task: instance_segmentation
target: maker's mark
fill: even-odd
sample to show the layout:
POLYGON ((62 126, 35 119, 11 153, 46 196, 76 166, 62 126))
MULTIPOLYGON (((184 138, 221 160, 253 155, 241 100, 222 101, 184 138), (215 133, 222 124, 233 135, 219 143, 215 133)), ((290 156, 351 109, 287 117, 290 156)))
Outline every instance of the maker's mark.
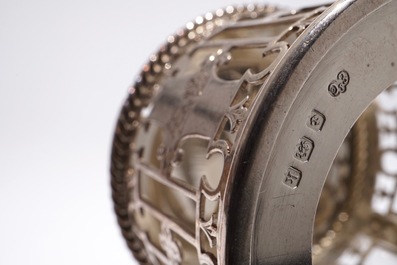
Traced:
POLYGON ((348 85, 350 81, 350 77, 349 73, 345 70, 343 70, 339 72, 337 76, 337 79, 332 81, 329 85, 328 87, 328 91, 332 97, 336 97, 340 95, 341 93, 345 93, 347 90, 347 85, 348 85))

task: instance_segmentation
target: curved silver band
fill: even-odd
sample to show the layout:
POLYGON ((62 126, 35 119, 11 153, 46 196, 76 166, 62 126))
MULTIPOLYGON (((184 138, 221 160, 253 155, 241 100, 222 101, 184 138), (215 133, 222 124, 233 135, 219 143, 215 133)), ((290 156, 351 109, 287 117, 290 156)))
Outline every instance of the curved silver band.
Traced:
POLYGON ((113 195, 120 225, 129 246, 141 264, 311 264, 313 225, 318 202, 327 174, 339 148, 353 124, 374 98, 397 79, 397 0, 341 0, 328 7, 309 8, 298 11, 281 11, 268 7, 225 8, 198 18, 169 39, 167 43, 144 68, 140 78, 132 89, 120 116, 115 136, 112 157, 112 179, 113 195))
POLYGON ((243 168, 236 168, 236 174, 240 176, 232 193, 231 213, 250 203, 254 203, 259 206, 247 209, 236 218, 230 220, 228 241, 236 243, 229 245, 229 264, 311 264, 312 233, 315 212, 325 178, 340 145, 354 123, 360 115, 377 95, 395 81, 397 76, 397 54, 395 45, 397 36, 397 1, 338 1, 322 14, 298 39, 284 57, 269 82, 269 86, 260 97, 256 115, 249 121, 254 124, 251 134, 258 137, 247 138, 245 160, 251 161, 243 168), (307 163, 301 163, 293 158, 295 144, 302 136, 308 136, 314 143, 313 155, 307 163), (339 80, 338 76, 343 70, 349 74, 350 80, 345 92, 335 96, 331 95, 328 89, 331 83, 339 80), (305 121, 309 118, 313 110, 321 112, 326 119, 326 123, 321 131, 312 130, 305 121), (284 185, 285 175, 291 167, 300 171, 300 181, 298 186, 292 189, 284 185), (244 251, 237 253, 233 247, 244 245, 244 251), (238 187, 245 187, 242 193, 238 187), (266 95, 272 90, 272 96, 266 95))

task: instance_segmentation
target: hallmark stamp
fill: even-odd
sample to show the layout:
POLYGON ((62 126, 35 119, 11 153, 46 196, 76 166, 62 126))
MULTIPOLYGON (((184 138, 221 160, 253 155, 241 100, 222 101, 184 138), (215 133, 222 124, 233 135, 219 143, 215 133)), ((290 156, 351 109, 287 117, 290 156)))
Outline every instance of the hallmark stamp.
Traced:
POLYGON ((302 175, 301 171, 293 167, 289 167, 287 172, 285 174, 285 178, 283 182, 286 185, 293 189, 297 188, 300 182, 302 175))
POLYGON ((347 89, 347 85, 348 85, 350 81, 350 77, 348 72, 344 70, 343 70, 339 72, 337 76, 337 80, 333 80, 329 85, 328 87, 328 91, 332 97, 336 97, 340 95, 341 93, 345 93, 347 89))
POLYGON ((303 138, 300 138, 298 143, 296 147, 295 154, 295 158, 303 162, 305 162, 309 161, 309 160, 314 148, 314 142, 310 139, 306 137, 301 137, 303 138))
POLYGON ((309 119, 307 122, 307 126, 315 131, 321 131, 325 123, 326 119, 324 115, 318 111, 314 109, 310 115, 309 119))

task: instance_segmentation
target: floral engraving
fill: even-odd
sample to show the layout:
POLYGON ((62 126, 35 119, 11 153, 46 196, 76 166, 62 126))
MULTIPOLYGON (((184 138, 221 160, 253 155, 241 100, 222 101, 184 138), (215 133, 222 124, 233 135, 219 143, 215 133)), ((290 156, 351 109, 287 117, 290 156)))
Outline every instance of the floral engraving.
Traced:
POLYGON ((176 241, 174 240, 171 232, 170 229, 163 225, 162 230, 159 236, 159 238, 160 244, 163 249, 164 250, 169 261, 169 263, 167 264, 173 265, 177 265, 181 264, 182 259, 180 250, 178 245, 176 241))
MULTIPOLYGON (((284 32, 268 38, 273 40, 246 36, 230 40, 212 39, 209 31, 206 41, 200 42, 190 37, 198 32, 188 29, 168 38, 169 43, 157 54, 150 57, 150 64, 146 66, 128 101, 127 110, 120 121, 115 144, 116 151, 112 165, 113 180, 117 181, 114 194, 119 220, 127 228, 122 228, 131 249, 142 264, 161 264, 174 265, 187 264, 190 256, 197 255, 200 265, 224 264, 224 230, 219 228, 226 222, 225 207, 226 193, 225 186, 229 181, 230 162, 235 154, 233 148, 239 146, 237 133, 243 125, 259 93, 266 88, 268 78, 295 38, 326 8, 322 7, 315 10, 302 11, 297 18, 295 14, 284 32), (183 179, 176 178, 171 174, 176 167, 186 166, 186 171, 198 173, 187 162, 191 154, 178 146, 183 137, 208 140, 207 159, 219 152, 223 155, 225 164, 219 182, 209 184, 203 174, 200 187, 183 179), (169 215, 158 201, 150 201, 144 196, 147 191, 144 183, 146 179, 163 186, 193 203, 192 228, 186 229, 174 215, 169 215), (248 54, 254 49, 258 50, 258 64, 246 64, 246 60, 237 53, 235 59, 231 52, 232 48, 248 54), (222 65, 227 69, 233 68, 237 70, 232 80, 219 79, 217 75, 222 65), (156 220, 154 228, 144 222, 134 222, 135 218, 147 216, 156 220), (146 147, 146 139, 156 135, 158 125, 159 141, 154 142, 150 148, 146 147), (207 56, 207 46, 216 44, 219 49, 215 54, 207 56), (132 163, 128 168, 130 176, 126 178, 124 166, 130 155, 132 163), (190 64, 197 59, 202 59, 201 50, 206 54, 202 65, 190 64), (209 116, 214 121, 213 126, 201 126, 209 116), (148 236, 147 230, 161 231, 156 240, 155 235, 148 236), (118 198, 131 198, 131 202, 120 204, 118 198), (157 107, 150 110, 152 102, 157 107), (185 67, 192 66, 189 71, 185 71, 185 67), (152 121, 155 127, 148 127, 152 121)), ((302 176, 302 172, 291 166, 284 175, 283 183, 288 187, 294 189, 298 186, 302 176)), ((217 33, 229 29, 233 30, 245 13, 238 13, 222 18, 225 23, 217 33), (224 21, 230 20, 234 21, 230 25, 224 21)), ((325 118, 319 112, 307 125, 318 132, 324 124, 325 118)), ((350 78, 342 74, 337 76, 336 85, 339 92, 345 91, 350 78)), ((311 151, 303 141, 297 149, 300 157, 309 159, 311 151)), ((274 16, 274 21, 279 20, 286 24, 285 17, 274 16)), ((196 25, 197 29, 206 28, 203 21, 196 25)), ((261 12, 267 16, 269 9, 256 13, 261 20, 261 12)), ((247 12, 247 18, 251 18, 252 12, 247 12)), ((246 27, 244 18, 241 26, 246 27)), ((193 177, 200 178, 200 173, 193 177)))
POLYGON ((230 107, 229 111, 225 115, 229 122, 230 126, 230 130, 232 133, 236 132, 239 123, 240 124, 246 118, 248 110, 245 106, 246 102, 248 101, 249 97, 247 96, 242 100, 238 103, 230 107))
POLYGON ((214 248, 212 247, 216 246, 217 236, 217 224, 216 226, 214 215, 212 215, 210 219, 208 221, 200 220, 200 227, 203 231, 209 242, 211 248, 214 248))
POLYGON ((217 263, 215 262, 214 261, 208 254, 204 253, 202 255, 201 253, 200 260, 200 265, 213 265, 217 263))

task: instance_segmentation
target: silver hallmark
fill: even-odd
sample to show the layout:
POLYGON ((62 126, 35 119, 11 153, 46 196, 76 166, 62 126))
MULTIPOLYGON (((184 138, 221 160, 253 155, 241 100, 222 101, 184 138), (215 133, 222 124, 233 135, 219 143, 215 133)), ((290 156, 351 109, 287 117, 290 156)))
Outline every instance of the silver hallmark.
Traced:
POLYGON ((340 95, 341 93, 345 93, 347 90, 347 85, 348 85, 350 81, 350 77, 348 72, 345 70, 343 70, 339 72, 337 76, 337 79, 332 81, 329 85, 328 88, 329 93, 332 97, 336 97, 340 95))
POLYGON ((293 167, 289 167, 287 172, 285 174, 285 178, 283 182, 284 184, 293 189, 297 188, 298 187, 302 177, 302 172, 299 170, 293 167))
POLYGON ((310 139, 306 137, 301 137, 303 138, 299 139, 298 143, 296 146, 295 154, 295 158, 303 162, 305 162, 309 161, 309 160, 314 148, 314 142, 310 139))
POLYGON ((318 111, 317 110, 313 110, 308 119, 307 124, 308 127, 315 131, 321 131, 325 123, 326 119, 324 115, 318 111))

